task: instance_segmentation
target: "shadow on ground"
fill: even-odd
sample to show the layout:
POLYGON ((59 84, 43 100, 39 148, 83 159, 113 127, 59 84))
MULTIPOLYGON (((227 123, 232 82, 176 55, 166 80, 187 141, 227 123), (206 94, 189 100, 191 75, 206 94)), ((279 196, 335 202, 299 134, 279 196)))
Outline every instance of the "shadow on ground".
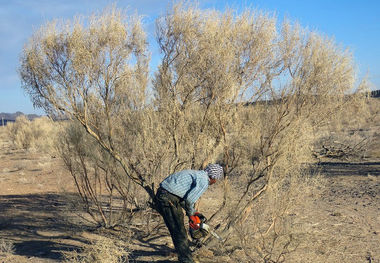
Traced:
MULTIPOLYGON (((94 226, 84 225, 82 221, 78 221, 68 218, 68 199, 72 199, 77 197, 66 194, 45 193, 45 194, 9 195, 0 195, 0 238, 12 242, 14 246, 14 254, 18 256, 24 256, 28 258, 37 258, 47 260, 50 262, 61 262, 63 259, 63 253, 81 249, 83 245, 88 244, 89 240, 79 234, 85 231, 97 233, 94 226)), ((155 262, 177 262, 166 259, 175 251, 166 245, 161 244, 160 239, 167 234, 160 224, 152 234, 147 236, 144 229, 133 228, 129 229, 134 233, 134 239, 140 244, 132 250, 129 257, 134 263, 147 263, 152 261, 146 258, 156 258, 155 262)))
POLYGON ((14 254, 21 256, 34 257, 53 259, 60 260, 62 259, 62 252, 72 251, 78 249, 78 247, 72 245, 62 244, 59 242, 39 240, 34 240, 30 241, 26 241, 15 244, 15 250, 14 254))
MULTIPOLYGON (((176 257, 174 253, 175 253, 174 250, 165 245, 159 245, 148 242, 146 242, 142 241, 144 245, 143 245, 141 249, 137 249, 133 250, 129 256, 130 259, 135 263, 148 263, 152 262, 151 260, 147 261, 139 258, 155 257, 164 258, 169 257, 170 253, 173 257, 176 257), (151 249, 155 249, 152 252, 151 249), (147 248, 148 250, 145 249, 147 248)), ((166 262, 168 263, 172 262, 176 262, 178 261, 173 261, 167 259, 163 260, 159 260, 153 261, 157 263, 162 262, 162 263, 166 262)))
POLYGON ((62 252, 67 251, 71 251, 80 247, 70 244, 74 241, 86 243, 85 239, 74 238, 66 233, 75 231, 81 229, 81 225, 75 225, 64 219, 65 203, 65 196, 57 194, 49 194, 7 195, 0 196, 0 238, 13 242, 14 246, 14 254, 24 256, 58 260, 62 259, 62 252))
POLYGON ((350 176, 354 175, 365 176, 371 175, 372 176, 380 176, 380 162, 367 162, 353 163, 331 162, 322 162, 317 165, 317 169, 321 171, 324 174, 328 176, 350 176))

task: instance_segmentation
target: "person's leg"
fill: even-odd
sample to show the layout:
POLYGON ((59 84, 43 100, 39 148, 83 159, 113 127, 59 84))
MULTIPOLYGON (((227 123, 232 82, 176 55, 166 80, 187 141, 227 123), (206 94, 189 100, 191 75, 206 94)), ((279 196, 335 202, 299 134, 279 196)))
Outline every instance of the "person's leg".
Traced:
POLYGON ((179 204, 179 202, 177 202, 172 211, 173 215, 175 224, 172 225, 172 230, 169 229, 170 232, 177 251, 178 253, 180 263, 181 262, 194 262, 193 260, 191 251, 189 247, 189 243, 188 239, 187 232, 184 225, 184 217, 183 213, 182 208, 179 204))
POLYGON ((175 197, 174 198, 169 194, 165 195, 162 195, 157 198, 160 207, 159 208, 162 215, 164 219, 166 225, 169 230, 171 236, 176 250, 179 258, 179 262, 188 263, 193 263, 193 261, 190 249, 186 230, 183 221, 183 214, 182 209, 175 197))

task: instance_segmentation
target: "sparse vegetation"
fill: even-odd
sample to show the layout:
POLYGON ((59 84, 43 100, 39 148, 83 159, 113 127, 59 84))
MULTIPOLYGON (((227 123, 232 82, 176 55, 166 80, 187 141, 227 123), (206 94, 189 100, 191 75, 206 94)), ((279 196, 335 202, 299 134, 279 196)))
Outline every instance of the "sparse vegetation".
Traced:
POLYGON ((14 250, 14 246, 12 242, 8 240, 2 239, 0 239, 0 255, 5 255, 5 256, 13 254, 14 250))
POLYGON ((15 123, 10 123, 6 126, 7 132, 15 148, 20 149, 31 151, 37 151, 47 153, 53 153, 55 148, 55 144, 56 136, 58 132, 59 128, 52 120, 46 117, 35 118, 35 119, 31 121, 24 115, 20 115, 22 116, 17 117, 15 123))
POLYGON ((126 249, 126 245, 119 240, 102 237, 94 241, 89 245, 80 253, 76 251, 66 253, 64 262, 69 263, 129 263, 128 256, 129 253, 126 249))

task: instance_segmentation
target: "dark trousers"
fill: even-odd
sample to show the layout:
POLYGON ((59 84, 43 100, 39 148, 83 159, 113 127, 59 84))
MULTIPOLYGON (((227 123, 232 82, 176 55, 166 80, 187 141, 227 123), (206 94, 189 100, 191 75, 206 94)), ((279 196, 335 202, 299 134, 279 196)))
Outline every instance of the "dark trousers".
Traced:
POLYGON ((179 262, 184 263, 194 263, 189 246, 189 243, 186 230, 184 224, 184 217, 181 205, 180 206, 181 199, 160 187, 157 192, 156 197, 156 201, 157 207, 164 220, 167 227, 168 228, 178 256, 179 262))

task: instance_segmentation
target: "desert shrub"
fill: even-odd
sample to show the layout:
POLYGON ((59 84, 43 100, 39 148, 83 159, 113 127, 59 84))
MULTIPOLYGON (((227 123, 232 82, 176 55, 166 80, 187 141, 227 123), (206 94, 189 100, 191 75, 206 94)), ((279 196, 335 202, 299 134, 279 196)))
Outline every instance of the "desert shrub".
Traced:
POLYGON ((54 150, 55 142, 59 126, 47 117, 43 117, 37 118, 31 121, 24 115, 20 115, 22 116, 17 117, 15 123, 9 123, 6 127, 8 136, 10 137, 11 141, 16 148, 19 149, 34 151, 38 151, 48 153, 52 153, 54 150))
POLYGON ((12 242, 7 240, 1 239, 0 240, 0 254, 7 255, 13 254, 14 250, 14 246, 12 242))
POLYGON ((303 171, 303 173, 297 173, 297 175, 287 176, 284 182, 278 182, 267 190, 260 200, 253 205, 251 210, 245 215, 247 218, 246 222, 240 223, 235 227, 236 233, 236 239, 228 241, 221 250, 230 250, 231 246, 236 248, 236 242, 240 245, 238 248, 242 249, 246 257, 248 262, 287 262, 287 257, 298 248, 301 243, 307 245, 309 241, 306 237, 308 233, 304 232, 301 226, 294 224, 295 216, 294 211, 298 206, 307 204, 308 197, 318 198, 324 185, 324 179, 317 175, 311 177, 303 171), (290 182, 288 178, 292 178, 290 182))
POLYGON ((7 132, 12 141, 13 145, 20 149, 25 149, 26 151, 29 147, 30 149, 31 139, 31 132, 30 123, 29 119, 25 116, 18 116, 15 123, 11 123, 5 128, 7 128, 7 132))
POLYGON ((380 99, 378 98, 370 98, 369 101, 369 111, 370 113, 368 119, 369 119, 368 121, 379 124, 380 112, 380 99))
POLYGON ((361 129, 359 130, 343 131, 339 132, 333 131, 328 132, 328 135, 322 136, 316 143, 314 155, 319 161, 324 160, 336 160, 345 161, 360 160, 367 156, 366 155, 368 148, 372 141, 372 137, 369 131, 365 131, 361 129))
MULTIPOLYGON (((147 90, 149 56, 144 32, 138 19, 125 16, 122 12, 114 8, 92 17, 87 24, 80 19, 65 23, 49 23, 36 32, 25 47, 21 60, 20 72, 24 87, 35 104, 51 114, 65 113, 71 118, 77 120, 89 136, 88 143, 100 148, 96 150, 84 149, 82 157, 74 152, 75 159, 80 161, 91 154, 103 152, 97 161, 110 160, 110 167, 119 166, 121 172, 114 175, 115 182, 132 182, 146 191, 146 199, 153 199, 160 180, 171 173, 185 168, 200 169, 210 162, 219 162, 225 166, 225 197, 215 214, 211 216, 210 223, 219 223, 218 231, 224 240, 236 238, 235 226, 249 226, 249 219, 259 201, 265 201, 269 218, 269 226, 260 219, 257 224, 265 226, 268 233, 275 234, 277 221, 285 212, 294 193, 298 193, 298 184, 304 163, 310 162, 317 131, 328 124, 333 117, 343 110, 360 105, 363 98, 359 92, 366 85, 355 86, 354 64, 350 52, 341 48, 331 39, 286 21, 278 28, 275 16, 258 11, 247 11, 241 14, 206 10, 180 3, 157 21, 156 34, 162 58, 154 77, 151 90, 147 90), (241 190, 229 195, 230 180, 241 190)), ((93 168, 93 176, 97 169, 76 161, 77 175, 82 176, 93 168)), ((280 247, 285 248, 289 236, 284 231, 280 247)), ((212 247, 216 240, 209 239, 206 243, 212 247)), ((78 143, 67 143, 66 146, 75 148, 78 143)), ((94 185, 97 180, 87 182, 94 185)))
POLYGON ((345 107, 343 111, 338 111, 330 118, 329 122, 319 128, 314 134, 313 155, 319 160, 359 161, 366 157, 370 146, 375 138, 376 135, 372 127, 374 127, 379 114, 375 109, 373 99, 367 98, 363 95, 358 102, 357 98, 348 97, 346 104, 350 104, 345 107))
POLYGON ((77 208, 82 207, 91 217, 93 221, 99 226, 110 228, 121 224, 125 224, 133 213, 137 210, 144 208, 144 197, 137 191, 136 186, 127 178, 121 179, 122 170, 119 164, 102 148, 97 144, 93 137, 88 135, 78 122, 68 122, 60 132, 57 147, 60 156, 63 160, 66 167, 72 176, 74 180, 76 188, 81 200, 81 204, 77 204, 77 208))
POLYGON ((379 126, 380 120, 380 99, 378 98, 370 98, 369 102, 370 114, 368 120, 368 126, 372 125, 373 129, 369 131, 370 133, 372 144, 369 148, 368 151, 368 156, 375 158, 380 158, 380 124, 379 126))
POLYGON ((104 237, 101 237, 94 241, 93 241, 80 252, 75 251, 71 252, 67 252, 64 254, 65 260, 64 262, 71 263, 125 263, 129 262, 128 258, 129 252, 125 243, 117 239, 104 237))

